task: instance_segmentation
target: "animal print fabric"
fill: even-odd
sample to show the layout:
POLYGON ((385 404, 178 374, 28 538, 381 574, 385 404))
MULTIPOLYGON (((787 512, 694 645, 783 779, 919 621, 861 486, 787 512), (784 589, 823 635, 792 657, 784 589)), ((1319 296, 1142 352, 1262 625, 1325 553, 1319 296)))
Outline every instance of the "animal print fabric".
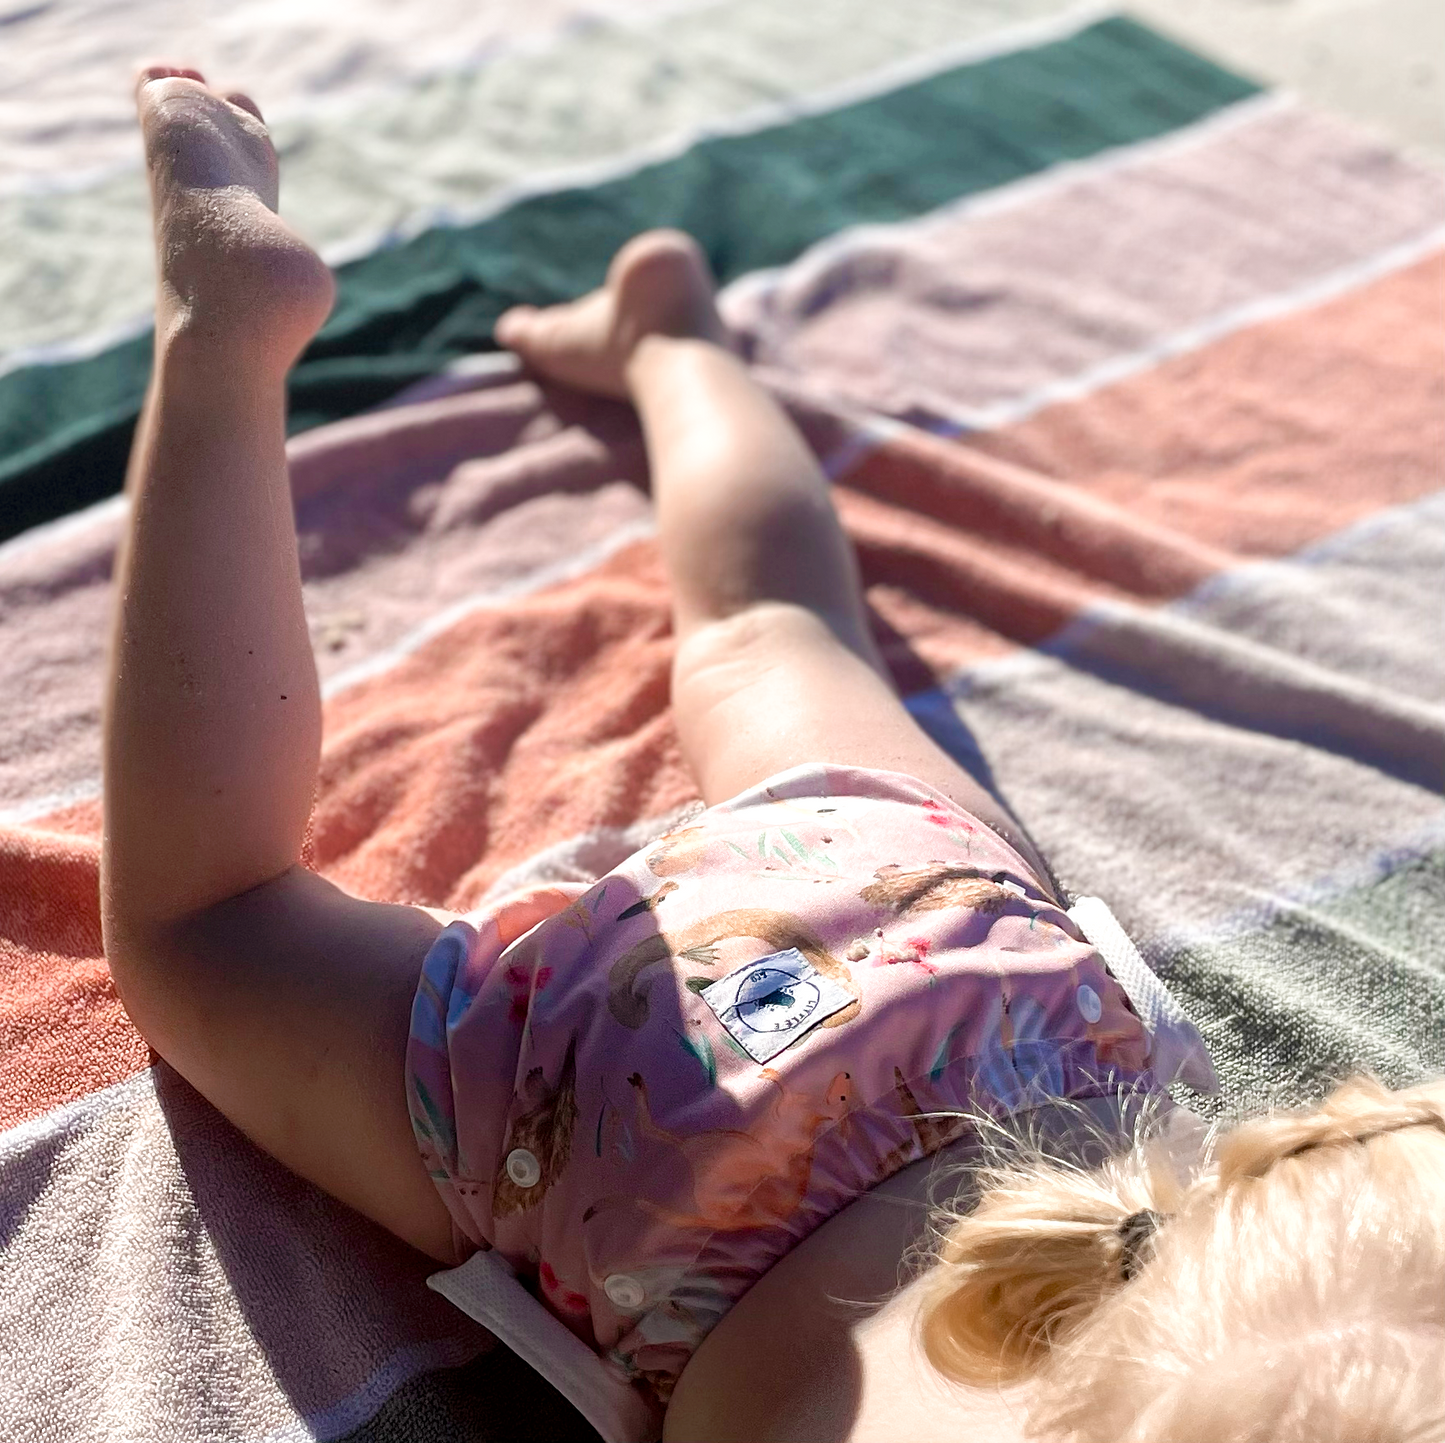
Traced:
POLYGON ((776 776, 672 830, 595 883, 519 893, 446 928, 428 952, 414 1006, 407 1072, 408 1103, 421 1153, 454 1219, 459 1260, 480 1245, 497 1249, 545 1304, 617 1372, 661 1402, 707 1332, 769 1267, 840 1208, 903 1167, 965 1134, 970 1112, 997 1116, 1063 1099, 1161 1093, 1169 1081, 1151 1068, 1151 1038, 1121 985, 1015 851, 985 825, 925 784, 896 773, 809 764, 776 776), (737 1037, 763 1036, 763 1066, 737 1037))

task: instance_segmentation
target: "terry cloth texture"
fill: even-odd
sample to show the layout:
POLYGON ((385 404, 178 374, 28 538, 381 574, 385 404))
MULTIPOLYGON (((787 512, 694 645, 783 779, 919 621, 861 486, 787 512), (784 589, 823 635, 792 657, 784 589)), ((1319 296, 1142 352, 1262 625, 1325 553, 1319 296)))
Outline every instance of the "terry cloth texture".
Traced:
MULTIPOLYGON (((1399 1085, 1445 1070, 1445 657, 1437 642, 1445 542, 1442 174, 1346 125, 1252 86, 1128 19, 1046 3, 812 0, 620 5, 583 23, 561 2, 459 15, 452 49, 389 6, 318 4, 284 36, 246 0, 198 48, 259 89, 282 138, 284 208, 343 265, 337 313, 295 374, 292 454, 306 598, 327 702, 311 865, 362 895, 466 909, 530 883, 588 883, 672 825, 696 802, 666 707, 671 642, 636 422, 628 408, 541 386, 485 350, 490 320, 511 300, 549 300, 595 283, 618 242, 648 224, 682 224, 708 249, 747 353, 826 464, 860 558, 878 640, 916 717, 1022 817, 1068 889, 1102 897, 1203 1033, 1225 1089, 1198 1111, 1307 1100, 1361 1066, 1399 1085)), ((78 108, 66 54, 126 57, 169 10, 64 2, 14 16, 5 51, 74 123, 25 128, 0 115, 0 345, 0 782, 0 1329, 7 1366, 0 1435, 43 1440, 589 1438, 586 1422, 424 1283, 425 1263, 264 1159, 147 1052, 120 1009, 101 956, 97 896, 100 695, 114 553, 124 514, 115 492, 146 372, 144 183, 110 99, 78 108)))

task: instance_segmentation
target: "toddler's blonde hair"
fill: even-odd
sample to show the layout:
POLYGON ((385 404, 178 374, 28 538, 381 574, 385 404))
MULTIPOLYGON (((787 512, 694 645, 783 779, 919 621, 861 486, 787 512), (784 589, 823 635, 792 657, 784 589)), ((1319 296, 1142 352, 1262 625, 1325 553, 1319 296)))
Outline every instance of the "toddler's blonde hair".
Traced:
POLYGON ((1395 1092, 1368 1076, 1344 1082, 1314 1111, 1276 1112, 1209 1135, 1197 1163, 1184 1171, 1148 1138, 1093 1170, 1045 1158, 987 1167, 977 1208, 950 1216, 935 1266, 926 1277, 920 1336, 928 1358, 948 1378, 977 1386, 1023 1384, 1029 1436, 1090 1443, 1445 1443, 1445 1079, 1395 1092), (1141 1251, 1126 1283, 1119 1224, 1145 1208, 1167 1215, 1141 1251))

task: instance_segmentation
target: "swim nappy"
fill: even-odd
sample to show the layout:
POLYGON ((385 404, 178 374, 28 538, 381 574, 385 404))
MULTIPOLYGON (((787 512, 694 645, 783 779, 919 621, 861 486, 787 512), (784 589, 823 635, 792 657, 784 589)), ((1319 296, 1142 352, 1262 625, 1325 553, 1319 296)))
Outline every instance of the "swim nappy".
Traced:
POLYGON ((783 773, 679 825, 593 884, 540 888, 506 898, 446 927, 428 953, 414 1006, 406 1087, 417 1143, 454 1221, 458 1255, 488 1247, 611 1372, 661 1406, 694 1350, 736 1300, 784 1254, 843 1207, 900 1169, 964 1135, 980 1115, 996 1117, 1062 1100, 1158 1093, 1179 1075, 1208 1088, 1213 1074, 1198 1034, 1138 957, 1113 967, 1006 841, 939 792, 904 774, 813 764, 783 773))

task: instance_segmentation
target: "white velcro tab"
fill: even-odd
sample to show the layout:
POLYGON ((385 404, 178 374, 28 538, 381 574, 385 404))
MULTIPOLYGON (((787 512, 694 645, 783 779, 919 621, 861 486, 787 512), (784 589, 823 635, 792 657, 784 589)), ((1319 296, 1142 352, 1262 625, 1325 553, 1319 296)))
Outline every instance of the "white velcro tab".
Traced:
POLYGON ((788 948, 743 965, 699 992, 735 1041, 757 1062, 766 1062, 819 1024, 856 1000, 843 986, 817 972, 796 948, 788 948))
POLYGON ((609 1372, 597 1355, 545 1308, 518 1281, 506 1261, 496 1251, 481 1249, 462 1266, 430 1275, 426 1284, 497 1336, 567 1397, 607 1443, 653 1443, 660 1437, 661 1421, 637 1390, 609 1372))
POLYGON ((1150 1065, 1163 1087, 1179 1079, 1201 1094, 1218 1093, 1219 1083, 1200 1034, 1158 976, 1150 969, 1105 902, 1095 897, 1080 897, 1068 912, 1123 988, 1151 1037, 1150 1065))

